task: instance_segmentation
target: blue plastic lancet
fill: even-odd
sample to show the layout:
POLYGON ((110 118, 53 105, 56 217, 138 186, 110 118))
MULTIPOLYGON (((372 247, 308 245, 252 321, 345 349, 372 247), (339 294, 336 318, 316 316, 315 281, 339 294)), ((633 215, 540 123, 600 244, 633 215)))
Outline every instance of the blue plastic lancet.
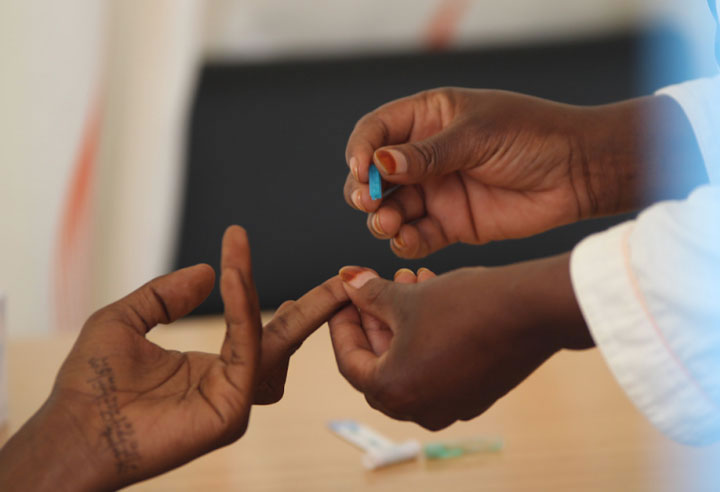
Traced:
POLYGON ((369 187, 370 195, 373 200, 377 200, 382 198, 382 183, 380 174, 375 164, 371 163, 369 169, 369 187))

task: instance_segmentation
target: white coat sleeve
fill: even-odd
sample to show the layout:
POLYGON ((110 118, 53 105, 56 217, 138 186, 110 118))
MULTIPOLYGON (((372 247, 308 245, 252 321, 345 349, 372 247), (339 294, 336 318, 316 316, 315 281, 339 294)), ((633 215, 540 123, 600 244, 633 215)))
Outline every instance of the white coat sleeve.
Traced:
POLYGON ((710 182, 720 186, 720 76, 699 79, 668 87, 658 90, 656 94, 669 96, 676 100, 683 109, 688 118, 695 134, 698 145, 703 156, 710 182))
POLYGON ((638 218, 587 238, 574 249, 571 258, 571 276, 576 297, 595 342, 617 380, 637 407, 657 427, 674 440, 690 444, 705 444, 720 440, 720 79, 703 79, 664 89, 660 93, 675 98, 685 111, 692 125, 712 183, 697 189, 684 201, 661 202, 647 209, 638 218))

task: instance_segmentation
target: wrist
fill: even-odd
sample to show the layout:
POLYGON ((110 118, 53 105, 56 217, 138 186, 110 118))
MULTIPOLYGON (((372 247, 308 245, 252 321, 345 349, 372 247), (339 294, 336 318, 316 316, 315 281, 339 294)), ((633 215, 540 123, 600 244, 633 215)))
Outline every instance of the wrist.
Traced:
POLYGON ((691 125, 681 107, 668 96, 648 96, 612 104, 583 108, 578 137, 580 151, 575 153, 577 157, 571 165, 574 183, 578 183, 578 200, 586 218, 623 213, 633 211, 659 200, 685 197, 694 187, 707 181, 704 165, 691 125))
POLYGON ((49 401, 10 438, 0 450, 0 489, 11 491, 55 490, 60 491, 90 490, 102 487, 101 474, 90 445, 78 424, 79 420, 53 407, 49 401))
POLYGON ((522 263, 517 265, 520 282, 517 297, 524 307, 525 317, 525 325, 531 336, 538 338, 554 352, 564 349, 582 349, 594 346, 594 342, 590 334, 574 293, 569 269, 570 253, 522 263))
POLYGON ((613 104, 582 108, 582 124, 578 124, 578 146, 580 150, 575 153, 576 159, 571 165, 571 172, 578 196, 578 202, 583 213, 582 219, 618 214, 637 208, 637 196, 640 162, 643 158, 643 151, 639 132, 643 122, 642 113, 645 102, 640 99, 613 104))

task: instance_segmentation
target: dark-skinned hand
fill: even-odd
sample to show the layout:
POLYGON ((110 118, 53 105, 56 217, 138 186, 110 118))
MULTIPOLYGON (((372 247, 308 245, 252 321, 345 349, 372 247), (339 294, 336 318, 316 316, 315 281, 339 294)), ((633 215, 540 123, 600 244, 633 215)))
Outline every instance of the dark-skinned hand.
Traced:
POLYGON ((435 277, 431 272, 421 272, 419 282, 405 271, 398 273, 395 283, 382 279, 371 269, 345 266, 340 274, 353 305, 345 307, 330 320, 330 333, 339 370, 354 387, 363 393, 370 405, 393 418, 413 421, 429 429, 438 430, 458 420, 468 420, 480 414, 524 379, 553 354, 563 348, 586 348, 594 345, 573 295, 568 268, 568 254, 556 257, 497 268, 466 268, 435 277))
POLYGON ((147 340, 146 333, 159 323, 170 323, 189 313, 207 297, 214 285, 214 272, 208 265, 197 265, 155 279, 119 301, 97 312, 87 321, 57 377, 51 396, 38 411, 0 451, 0 489, 5 490, 111 490, 168 471, 212 450, 236 441, 246 431, 252 402, 267 403, 277 401, 282 395, 289 357, 304 339, 348 301, 338 277, 334 277, 296 301, 285 303, 263 330, 252 274, 249 245, 244 229, 233 225, 223 237, 220 288, 225 308, 226 334, 218 354, 167 350, 147 340))
POLYGON ((350 170, 343 190, 347 203, 368 214, 367 225, 373 235, 381 239, 389 239, 392 250, 401 257, 420 258, 456 242, 482 244, 496 240, 526 237, 582 219, 630 211, 656 200, 682 196, 707 179, 691 126, 679 105, 667 96, 650 96, 602 106, 575 106, 504 91, 443 88, 424 92, 388 103, 360 118, 349 139, 345 157, 350 170), (369 198, 368 169, 371 162, 376 163, 386 187, 400 185, 392 194, 378 201, 369 198))

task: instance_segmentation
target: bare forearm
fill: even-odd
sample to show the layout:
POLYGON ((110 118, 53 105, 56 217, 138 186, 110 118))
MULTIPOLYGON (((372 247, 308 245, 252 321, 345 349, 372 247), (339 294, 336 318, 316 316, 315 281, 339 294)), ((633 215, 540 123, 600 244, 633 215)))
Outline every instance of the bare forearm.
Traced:
MULTIPOLYGON (((551 257, 519 263, 497 269, 494 273, 498 276, 494 283, 500 292, 509 317, 515 318, 511 324, 517 327, 523 333, 523 337, 540 347, 545 347, 550 354, 565 348, 574 349, 581 349, 595 346, 591 337, 574 294, 569 270, 570 252, 551 257)), ((478 275, 486 275, 485 271, 479 270, 478 275)))
POLYGON ((570 253, 563 254, 530 262, 525 281, 527 301, 541 329, 546 330, 554 336, 558 348, 581 349, 594 346, 594 342, 589 332, 575 296, 570 275, 570 253))
POLYGON ((44 407, 27 422, 0 450, 0 491, 66 491, 88 490, 101 488, 102 484, 97 479, 97 468, 91 457, 84 452, 84 445, 80 440, 77 430, 62 416, 44 407))

